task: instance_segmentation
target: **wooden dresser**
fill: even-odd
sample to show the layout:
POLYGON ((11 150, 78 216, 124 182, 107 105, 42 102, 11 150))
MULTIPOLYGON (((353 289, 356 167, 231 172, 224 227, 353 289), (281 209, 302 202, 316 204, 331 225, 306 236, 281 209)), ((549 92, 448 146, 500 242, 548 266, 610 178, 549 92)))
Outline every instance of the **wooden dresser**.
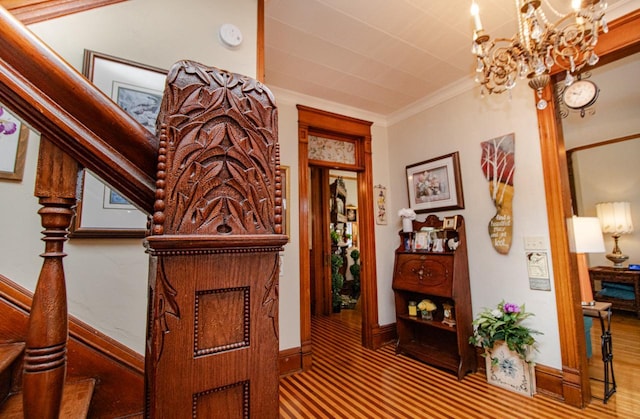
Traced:
MULTIPOLYGON (((395 253, 393 287, 395 299, 398 340, 396 350, 397 354, 407 354, 419 360, 454 373, 459 380, 476 369, 475 349, 467 342, 472 333, 472 315, 464 219, 457 215, 454 229, 445 230, 441 233, 447 238, 457 238, 458 244, 455 252, 445 245, 443 252, 434 252, 427 250, 414 250, 405 247, 407 233, 400 233, 401 243, 395 253), (409 312, 409 302, 418 303, 424 299, 430 299, 437 307, 431 320, 422 319, 419 310, 416 316, 409 312), (456 324, 452 325, 443 323, 445 306, 452 307, 451 312, 456 324)), ((444 222, 434 215, 429 215, 425 223, 413 221, 415 232, 424 227, 442 229, 444 222)))
POLYGON ((599 301, 612 303, 612 309, 634 312, 640 319, 640 271, 634 270, 616 268, 607 266, 598 266, 589 269, 590 280, 595 299, 599 301), (620 298, 619 295, 628 295, 632 292, 632 299, 620 298), (606 291, 602 292, 604 288, 609 288, 610 294, 606 291))

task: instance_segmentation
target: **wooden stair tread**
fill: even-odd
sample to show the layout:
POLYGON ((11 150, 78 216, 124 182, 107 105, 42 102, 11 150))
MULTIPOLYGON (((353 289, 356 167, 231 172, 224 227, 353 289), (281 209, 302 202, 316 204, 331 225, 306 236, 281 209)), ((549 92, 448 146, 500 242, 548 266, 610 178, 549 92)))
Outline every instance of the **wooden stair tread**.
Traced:
MULTIPOLYGON (((95 379, 86 379, 81 381, 66 383, 63 392, 62 402, 60 414, 60 418, 86 418, 88 413, 91 400, 95 386, 95 379)), ((4 419, 23 419, 22 396, 21 392, 15 393, 8 397, 4 404, 0 406, 0 417, 4 419)))
POLYGON ((24 342, 16 342, 18 343, 0 344, 0 372, 1 372, 8 368, 14 361, 22 352, 25 346, 24 342))

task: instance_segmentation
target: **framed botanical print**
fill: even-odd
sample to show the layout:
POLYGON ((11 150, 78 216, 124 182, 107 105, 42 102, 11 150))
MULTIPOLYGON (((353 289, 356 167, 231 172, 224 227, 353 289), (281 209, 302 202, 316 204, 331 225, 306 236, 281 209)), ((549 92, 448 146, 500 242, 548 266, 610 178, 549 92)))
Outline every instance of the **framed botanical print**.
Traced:
POLYGON ((464 209, 464 203, 461 176, 458 152, 449 154, 406 166, 406 171, 410 208, 418 213, 456 209, 464 209))
MULTIPOLYGON (((89 50, 85 50, 83 72, 95 86, 106 94, 138 122, 150 131, 155 133, 155 123, 161 104, 167 71, 153 67, 89 50)), ((94 174, 84 169, 79 178, 81 185, 81 198, 70 234, 71 237, 144 237, 146 232, 147 216, 135 207, 117 191, 109 186, 94 174)))

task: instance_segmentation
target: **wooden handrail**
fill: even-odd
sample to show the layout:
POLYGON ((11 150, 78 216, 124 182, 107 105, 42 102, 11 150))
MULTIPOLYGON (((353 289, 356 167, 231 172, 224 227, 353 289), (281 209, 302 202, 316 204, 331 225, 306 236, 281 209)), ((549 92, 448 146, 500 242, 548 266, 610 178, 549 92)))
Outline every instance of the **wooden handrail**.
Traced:
POLYGON ((151 214, 154 200, 157 140, 153 134, 149 132, 27 29, 4 9, 0 6, 0 101, 37 131, 84 166, 90 169, 109 184, 117 189, 142 210, 151 214))

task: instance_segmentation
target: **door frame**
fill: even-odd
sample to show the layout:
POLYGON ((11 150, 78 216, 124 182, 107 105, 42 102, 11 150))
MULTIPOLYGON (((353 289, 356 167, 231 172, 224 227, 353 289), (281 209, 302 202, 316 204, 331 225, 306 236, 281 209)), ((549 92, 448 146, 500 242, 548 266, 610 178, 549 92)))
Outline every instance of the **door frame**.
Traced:
POLYGON ((310 292, 310 265, 309 248, 310 242, 309 195, 310 189, 308 147, 308 133, 326 133, 338 137, 348 137, 356 142, 356 165, 348 165, 332 164, 314 161, 313 165, 357 172, 357 183, 359 212, 361 265, 362 346, 373 349, 376 347, 375 334, 379 335, 376 264, 373 201, 373 180, 371 134, 371 122, 345 116, 297 104, 298 114, 298 149, 300 268, 300 304, 301 364, 303 371, 309 370, 312 362, 310 292))
MULTIPOLYGON (((577 279, 577 268, 576 255, 569 252, 569 243, 566 227, 566 220, 572 216, 570 189, 566 155, 561 125, 553 98, 554 85, 551 83, 544 89, 543 96, 549 103, 546 109, 538 112, 538 122, 545 189, 558 318, 562 366, 561 396, 567 404, 578 407, 584 407, 591 401, 585 338, 579 287, 577 279)), ((600 57, 599 66, 631 54, 640 51, 640 9, 609 23, 609 34, 600 36, 596 51, 600 57)), ((560 69, 556 68, 553 73, 560 73, 560 69)), ((534 101, 538 99, 534 94, 534 101)))

